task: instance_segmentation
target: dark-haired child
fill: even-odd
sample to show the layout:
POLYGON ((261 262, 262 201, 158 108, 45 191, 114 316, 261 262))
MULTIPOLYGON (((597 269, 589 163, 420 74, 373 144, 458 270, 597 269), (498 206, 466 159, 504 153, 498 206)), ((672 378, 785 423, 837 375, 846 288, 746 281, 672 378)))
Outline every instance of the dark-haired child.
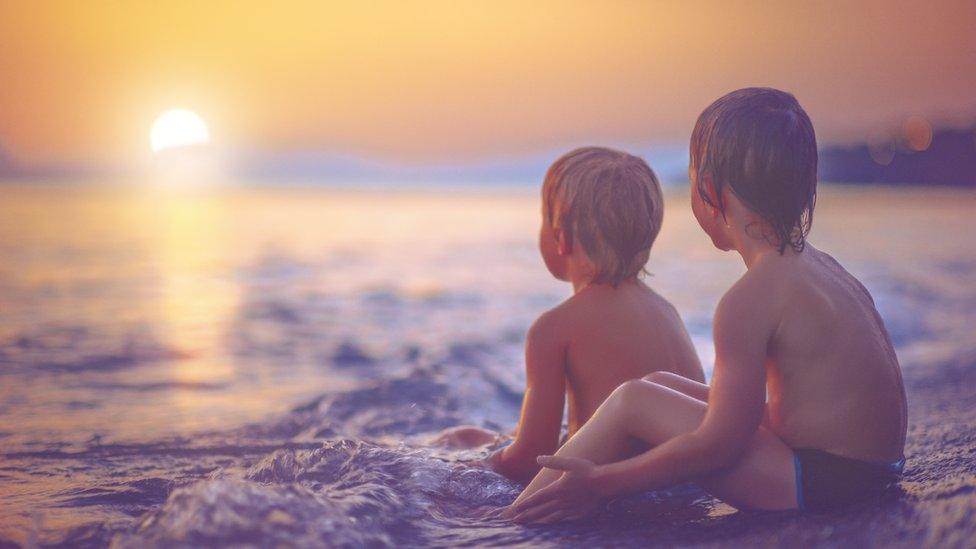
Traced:
MULTIPOLYGON (((639 279, 663 220, 663 195, 654 173, 641 158, 622 152, 600 147, 586 147, 569 152, 550 166, 542 187, 542 221, 538 244, 543 259, 553 277, 571 283, 575 294, 558 306, 538 317, 526 337, 526 390, 514 442, 491 456, 488 464, 507 477, 526 483, 540 470, 536 457, 557 451, 565 403, 568 397, 568 433, 571 438, 615 388, 624 382, 651 374, 678 379, 704 381, 703 371, 685 327, 673 306, 639 279)), ((444 432, 436 443, 458 447, 478 445, 494 438, 497 434, 466 426, 444 432)))
POLYGON ((741 509, 828 509, 880 493, 901 474, 906 431, 906 400, 897 358, 883 323, 867 290, 831 257, 806 243, 816 196, 817 148, 811 121, 792 95, 775 89, 751 88, 735 91, 715 101, 699 117, 691 139, 690 170, 693 214, 719 250, 736 250, 748 269, 719 302, 713 325, 716 358, 711 386, 663 379, 630 381, 620 386, 556 455, 538 459, 545 467, 507 511, 518 521, 549 522, 582 517, 608 498, 695 481, 721 499, 741 509), (633 438, 653 447, 645 453, 624 460, 633 438))

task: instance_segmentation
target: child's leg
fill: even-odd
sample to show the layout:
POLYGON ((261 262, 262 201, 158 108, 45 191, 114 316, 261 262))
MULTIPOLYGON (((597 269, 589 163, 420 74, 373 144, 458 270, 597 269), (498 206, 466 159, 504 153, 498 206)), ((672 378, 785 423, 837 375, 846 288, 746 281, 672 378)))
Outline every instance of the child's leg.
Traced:
MULTIPOLYGON (((642 379, 622 384, 598 409, 587 423, 558 451, 556 455, 586 458, 599 465, 622 459, 632 436, 654 446, 698 427, 706 411, 706 403, 674 390, 642 379)), ((736 507, 770 509, 787 509, 796 507, 795 476, 792 450, 770 431, 760 426, 742 457, 731 467, 702 480, 703 488, 736 507)), ((544 468, 526 488, 516 501, 520 501, 558 479, 562 472, 544 468)))
MULTIPOLYGON (((642 379, 670 388, 696 399, 707 403, 710 386, 703 383, 698 382, 670 372, 658 371, 644 376, 642 379)), ((764 416, 761 424, 768 429, 768 417, 764 416)))
POLYGON ((657 371, 643 377, 644 380, 649 381, 670 388, 704 402, 708 401, 709 385, 692 380, 671 372, 661 371, 657 371))

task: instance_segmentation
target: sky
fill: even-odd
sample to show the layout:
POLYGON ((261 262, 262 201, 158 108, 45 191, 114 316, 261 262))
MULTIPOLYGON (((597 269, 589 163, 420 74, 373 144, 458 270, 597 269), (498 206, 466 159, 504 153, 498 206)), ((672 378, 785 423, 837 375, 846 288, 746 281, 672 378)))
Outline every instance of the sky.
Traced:
POLYGON ((214 145, 237 151, 327 151, 421 164, 527 155, 585 143, 643 146, 685 143, 698 113, 716 97, 739 87, 764 84, 793 92, 813 118, 821 143, 857 142, 914 114, 936 123, 966 124, 976 120, 976 2, 819 2, 803 7, 787 2, 413 2, 26 2, 7 0, 0 6, 0 143, 11 157, 30 163, 82 160, 113 161, 149 155, 149 127, 156 116, 172 106, 193 109, 208 123, 214 145))

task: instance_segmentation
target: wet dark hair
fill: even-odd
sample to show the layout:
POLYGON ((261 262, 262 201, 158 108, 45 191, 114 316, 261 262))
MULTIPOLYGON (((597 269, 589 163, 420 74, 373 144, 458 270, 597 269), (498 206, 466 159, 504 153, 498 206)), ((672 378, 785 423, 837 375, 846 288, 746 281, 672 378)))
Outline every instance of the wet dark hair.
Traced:
POLYGON ((804 249, 806 236, 811 228, 816 196, 818 154, 814 129, 808 116, 792 94, 771 88, 744 88, 725 95, 708 106, 698 118, 691 137, 690 156, 697 183, 697 191, 704 201, 725 214, 722 191, 727 185, 739 199, 767 222, 774 233, 774 239, 764 234, 783 253, 788 245, 799 253, 804 249), (718 204, 714 203, 705 190, 706 175, 712 182, 718 204))

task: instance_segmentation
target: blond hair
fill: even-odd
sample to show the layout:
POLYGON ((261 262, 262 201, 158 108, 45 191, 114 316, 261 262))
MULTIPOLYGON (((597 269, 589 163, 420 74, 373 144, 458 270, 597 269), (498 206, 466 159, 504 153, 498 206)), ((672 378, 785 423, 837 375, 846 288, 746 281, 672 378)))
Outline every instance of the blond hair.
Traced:
POLYGON ((648 260, 651 247, 660 230, 663 218, 663 195, 655 174, 643 159, 620 151, 601 147, 583 147, 569 152, 552 164, 545 177, 542 192, 544 214, 549 225, 569 231, 574 241, 581 245, 597 269, 593 282, 617 285, 641 272, 648 260))

